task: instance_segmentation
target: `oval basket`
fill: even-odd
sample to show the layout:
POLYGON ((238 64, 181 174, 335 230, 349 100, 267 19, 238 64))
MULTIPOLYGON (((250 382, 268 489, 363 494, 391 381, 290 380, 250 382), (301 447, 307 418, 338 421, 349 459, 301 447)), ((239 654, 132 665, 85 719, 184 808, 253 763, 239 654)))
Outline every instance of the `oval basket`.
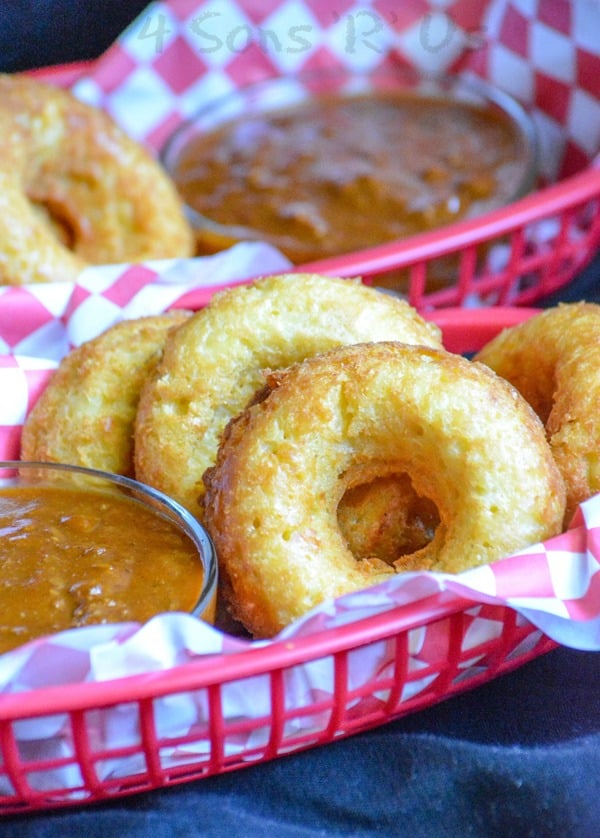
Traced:
MULTIPOLYGON (((337 628, 228 655, 208 655, 183 666, 102 682, 73 684, 0 695, 0 812, 7 814, 97 802, 219 774, 331 742, 425 708, 467 689, 472 689, 554 648, 556 644, 511 608, 479 604, 445 592, 337 628), (299 668, 308 665, 322 667, 333 686, 331 693, 315 692, 299 704, 292 688, 299 668), (203 709, 195 722, 178 731, 163 722, 179 701, 203 709), (245 718, 231 712, 231 695, 242 695, 250 689, 258 689, 263 701, 245 718), (52 747, 32 749, 27 726, 48 731, 52 747), (110 731, 116 717, 128 720, 128 736, 98 737, 98 730, 110 731), (377 655, 383 663, 374 674, 360 678, 363 655, 377 655), (478 619, 496 627, 492 635, 478 638, 472 627, 478 619)), ((443 329, 446 345, 454 351, 473 352, 500 329, 530 316, 526 308, 496 308, 473 310, 446 310, 433 316, 443 329)))

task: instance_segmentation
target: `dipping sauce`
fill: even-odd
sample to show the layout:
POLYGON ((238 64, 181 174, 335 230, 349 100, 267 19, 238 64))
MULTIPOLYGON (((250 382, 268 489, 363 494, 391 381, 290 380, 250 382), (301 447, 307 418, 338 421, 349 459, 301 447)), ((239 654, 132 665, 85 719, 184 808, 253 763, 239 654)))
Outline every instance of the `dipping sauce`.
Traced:
POLYGON ((72 627, 126 621, 144 621, 156 614, 168 611, 191 612, 197 604, 202 590, 203 568, 197 548, 191 539, 172 522, 133 498, 109 492, 56 486, 19 486, 0 489, 0 652, 4 652, 34 638, 72 627))
MULTIPOLYGON (((260 239, 274 244, 296 264, 350 252, 429 230, 509 202, 516 196, 530 162, 521 134, 506 114, 491 104, 473 104, 449 98, 423 96, 405 91, 381 90, 353 96, 320 95, 299 105, 236 117, 205 133, 198 130, 169 164, 170 172, 187 206, 214 222, 232 228, 232 239, 260 239)), ((199 252, 207 252, 223 246, 222 238, 197 224, 199 252)))

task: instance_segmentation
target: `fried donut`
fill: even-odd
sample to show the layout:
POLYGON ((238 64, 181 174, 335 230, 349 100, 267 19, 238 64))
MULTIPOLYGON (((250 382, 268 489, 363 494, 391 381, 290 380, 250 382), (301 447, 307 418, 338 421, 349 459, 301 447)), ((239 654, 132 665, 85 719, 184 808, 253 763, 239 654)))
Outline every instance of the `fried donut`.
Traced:
POLYGON ((80 101, 71 93, 27 76, 0 75, 0 285, 11 285, 55 281, 72 281, 88 264, 103 264, 193 256, 193 236, 176 189, 162 168, 142 146, 127 136, 106 113, 80 101))
POLYGON ((122 321, 108 329, 99 336, 80 345, 63 358, 47 386, 25 420, 21 441, 21 459, 60 462, 95 468, 133 477, 133 434, 135 413, 143 383, 158 361, 169 330, 182 323, 190 315, 183 311, 173 311, 165 314, 122 321))
POLYGON ((206 308, 199 311, 167 340, 161 362, 142 390, 136 421, 135 467, 137 478, 173 496, 195 515, 202 516, 200 501, 204 488, 201 475, 214 463, 221 433, 229 420, 242 410, 264 384, 263 370, 278 368, 341 344, 386 339, 440 346, 440 332, 403 301, 351 280, 299 273, 270 276, 217 293, 206 308))
POLYGON ((505 330, 483 347, 476 357, 514 385, 534 409, 544 423, 552 452, 565 481, 567 490, 566 523, 570 521, 579 503, 600 490, 600 417, 598 406, 600 395, 600 306, 593 303, 571 303, 548 309, 517 325, 505 330))
POLYGON ((486 563, 560 531, 564 510, 564 484, 549 449, 540 420, 516 390, 486 367, 441 350, 397 343, 375 343, 341 347, 311 358, 271 377, 272 392, 262 401, 247 408, 227 426, 214 467, 206 472, 205 522, 215 544, 230 606, 238 619, 257 637, 271 636, 324 600, 383 581, 397 570, 424 569, 453 573, 486 563), (433 539, 422 549, 400 558, 393 567, 375 559, 356 561, 338 527, 336 507, 347 489, 376 474, 409 473, 418 494, 431 499, 441 518, 433 539))

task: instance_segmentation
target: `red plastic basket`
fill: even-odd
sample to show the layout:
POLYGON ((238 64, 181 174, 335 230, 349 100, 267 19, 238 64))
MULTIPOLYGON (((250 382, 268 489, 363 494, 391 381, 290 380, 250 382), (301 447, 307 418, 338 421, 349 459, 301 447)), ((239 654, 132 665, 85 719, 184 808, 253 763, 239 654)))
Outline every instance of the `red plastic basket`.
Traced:
MULTIPOLYGON (((554 648, 556 644, 516 612, 503 606, 479 604, 445 592, 336 629, 229 655, 210 656, 177 668, 98 683, 80 683, 0 696, 0 812, 6 814, 92 803, 219 774, 333 741, 424 708, 509 671, 554 648), (313 662, 328 668, 334 685, 333 694, 318 693, 298 708, 289 693, 289 680, 298 666, 313 662), (204 721, 179 734, 161 729, 161 715, 167 705, 184 697, 205 708, 204 721), (244 691, 260 680, 268 709, 242 721, 228 710, 228 690, 244 691), (60 731, 60 747, 41 757, 32 753, 24 728, 32 719, 44 723, 50 729, 60 731), (112 744, 99 743, 94 730, 110 728, 112 715, 130 715, 131 736, 112 744), (375 675, 357 679, 362 654, 378 652, 385 663, 375 675), (493 621, 497 628, 492 639, 476 640, 468 631, 475 618, 493 621), (424 627, 435 640, 424 661, 419 656, 424 627)), ((527 309, 493 309, 436 312, 449 349, 472 352, 501 328, 529 316, 527 309)))
MULTIPOLYGON (((92 803, 212 776, 334 741, 422 709, 499 676, 554 648, 556 644, 513 610, 499 605, 482 605, 445 593, 336 629, 227 656, 211 656, 177 668, 99 683, 82 683, 0 696, 0 813, 9 814, 92 803), (317 695, 298 708, 288 695, 288 675, 311 661, 330 668, 335 688, 332 695, 317 695), (163 706, 183 696, 206 707, 205 721, 181 735, 160 728, 163 706), (252 718, 231 717, 226 710, 228 689, 244 691, 252 678, 262 680, 269 710, 252 718), (30 720, 45 721, 50 729, 60 729, 60 746, 42 757, 21 734, 30 720), (131 715, 133 735, 117 743, 98 742, 93 731, 109 725, 112 713, 131 715), (357 681, 351 676, 365 651, 385 648, 386 665, 375 676, 357 681), (467 634, 475 613, 499 626, 493 638, 477 643, 467 634), (436 652, 423 664, 414 653, 425 625, 437 639, 436 652)), ((499 330, 530 315, 525 306, 564 286, 591 259, 600 244, 600 170, 591 168, 494 213, 396 243, 302 267, 334 275, 375 278, 400 269, 409 272, 409 301, 441 324, 447 348, 457 352, 472 352, 499 330), (427 276, 437 260, 456 257, 456 281, 444 289, 432 289, 427 276), (487 304, 486 308, 457 308, 473 300, 487 304), (487 258, 492 249, 500 258, 487 258)), ((81 68, 77 67, 42 74, 60 84, 72 84, 81 68)))

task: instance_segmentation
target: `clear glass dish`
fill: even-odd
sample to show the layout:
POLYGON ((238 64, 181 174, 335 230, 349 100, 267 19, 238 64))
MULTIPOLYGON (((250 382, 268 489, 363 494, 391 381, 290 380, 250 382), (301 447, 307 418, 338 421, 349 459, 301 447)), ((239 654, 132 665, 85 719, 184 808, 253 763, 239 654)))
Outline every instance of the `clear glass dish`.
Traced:
MULTIPOLYGON (((386 66, 366 75, 335 69, 275 78, 244 87, 206 104, 190 119, 178 127, 162 149, 161 160, 181 192, 197 236, 199 253, 218 251, 240 240, 263 240, 277 246, 296 266, 399 239, 509 204, 536 188, 537 146, 534 125, 525 110, 510 96, 475 77, 450 76, 425 78, 406 68, 386 66), (378 168, 379 159, 363 148, 382 130, 382 124, 366 124, 358 119, 339 130, 345 147, 338 155, 332 145, 324 149, 323 133, 312 135, 307 129, 295 149, 280 128, 277 143, 262 151, 263 159, 253 158, 253 147, 259 149, 273 129, 272 120, 296 110, 309 121, 315 115, 306 109, 321 101, 326 112, 342 100, 346 103, 384 96, 394 103, 409 100, 443 110, 450 102, 466 114, 478 113, 504 126, 516 158, 499 164, 493 187, 485 185, 486 194, 477 194, 490 170, 484 166, 469 182, 474 131, 467 126, 453 129, 448 118, 449 143, 434 124, 425 139, 431 147, 427 164, 419 158, 408 159, 392 147, 387 163, 392 175, 378 168), (202 153, 195 150, 217 131, 221 163, 205 165, 216 185, 211 195, 191 199, 202 153), (439 152, 446 164, 452 183, 447 201, 442 192, 435 206, 425 204, 428 192, 439 189, 434 182, 448 175, 430 157, 439 152), (243 193, 249 204, 240 211, 236 204, 225 224, 223 215, 232 190, 243 193), (338 192, 337 208, 324 208, 320 196, 338 192), (298 174, 290 168, 306 154, 312 157, 307 167, 298 174), (229 159, 222 157, 234 133, 238 135, 229 159), (383 230, 380 225, 387 206, 392 220, 383 230), (352 158, 347 169, 340 173, 341 157, 352 158), (415 192, 415 182, 427 183, 422 194, 415 192), (410 191, 407 198, 401 192, 405 185, 410 191), (243 169, 239 157, 246 156, 243 169), (287 171, 289 183, 283 186, 287 171)), ((413 149, 423 145, 422 136, 415 134, 413 149)))
POLYGON ((22 634, 25 642, 38 635, 37 626, 52 626, 51 632, 84 625, 147 619, 162 610, 155 610, 156 603, 173 603, 176 607, 163 609, 184 611, 206 622, 214 623, 217 585, 217 560, 211 540, 203 526, 185 509, 166 495, 133 479, 88 468, 45 462, 0 461, 0 513, 4 547, 0 547, 5 569, 3 583, 6 597, 22 597, 22 615, 4 619, 2 644, 9 645, 22 634), (54 613, 37 616, 35 609, 44 608, 44 601, 50 601, 54 613), (8 568, 15 568, 17 582, 7 591, 8 568), (136 573, 145 580, 142 592, 131 586, 136 573), (33 560, 33 569, 25 566, 29 554, 33 560), (118 619, 122 612, 133 616, 118 619), (146 590, 147 602, 140 601, 146 590), (53 502, 57 511, 48 511, 53 502))

